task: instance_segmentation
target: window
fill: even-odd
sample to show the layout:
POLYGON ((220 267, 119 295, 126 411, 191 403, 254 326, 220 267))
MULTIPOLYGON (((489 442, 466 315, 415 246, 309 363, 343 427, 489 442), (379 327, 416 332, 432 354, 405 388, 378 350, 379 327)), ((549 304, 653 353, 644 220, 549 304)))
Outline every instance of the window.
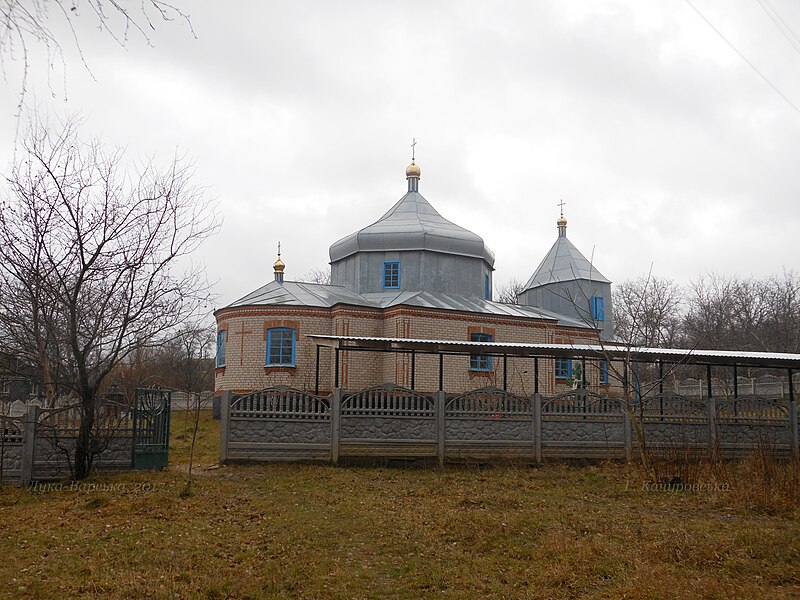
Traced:
POLYGON ((225 366, 226 342, 227 334, 227 330, 223 329, 223 330, 218 331, 217 338, 217 348, 216 367, 220 368, 225 366))
MULTIPOLYGON (((492 371, 492 357, 489 355, 470 355, 470 370, 475 371, 492 371)), ((493 335, 486 333, 472 333, 470 336, 470 341, 487 342, 493 342, 493 335)))
POLYGON ((608 384, 609 382, 608 363, 605 361, 601 361, 598 366, 599 374, 599 384, 608 384))
POLYGON ((555 358, 555 379, 560 380, 566 380, 572 378, 572 359, 568 358, 555 358))
POLYGON ((490 277, 488 273, 489 272, 485 273, 485 287, 484 291, 486 300, 491 300, 491 294, 490 277))
POLYGON ((385 261, 383 267, 383 288, 400 288, 400 265, 399 261, 385 261))
POLYGON ((596 321, 604 321, 604 297, 600 296, 594 296, 590 299, 592 319, 596 321))
POLYGON ((266 362, 267 366, 295 366, 296 337, 296 330, 291 328, 280 327, 267 329, 266 362))

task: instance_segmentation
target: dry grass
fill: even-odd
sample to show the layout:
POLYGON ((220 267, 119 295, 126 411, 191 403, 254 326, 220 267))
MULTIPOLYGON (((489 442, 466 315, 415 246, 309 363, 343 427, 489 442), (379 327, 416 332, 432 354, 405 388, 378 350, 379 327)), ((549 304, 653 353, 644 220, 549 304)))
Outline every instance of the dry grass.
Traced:
POLYGON ((151 598, 421 598, 788 598, 800 596, 800 531, 796 504, 768 512, 742 502, 736 491, 703 493, 643 491, 634 473, 621 466, 468 469, 341 468, 301 465, 250 465, 205 469, 216 461, 216 424, 204 414, 195 462, 200 465, 190 498, 181 498, 190 434, 186 437, 180 413, 173 420, 172 467, 167 471, 91 479, 95 486, 114 484, 115 490, 33 492, 9 487, 0 492, 0 596, 12 598, 66 597, 151 598))

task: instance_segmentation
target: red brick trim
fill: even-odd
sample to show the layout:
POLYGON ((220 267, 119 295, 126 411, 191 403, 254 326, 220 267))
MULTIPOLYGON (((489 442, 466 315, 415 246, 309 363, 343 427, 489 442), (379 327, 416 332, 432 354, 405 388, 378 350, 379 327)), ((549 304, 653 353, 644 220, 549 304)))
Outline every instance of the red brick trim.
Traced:
POLYGON ((231 318, 247 316, 268 316, 276 314, 293 314, 305 316, 314 316, 328 318, 332 315, 329 308, 289 306, 266 306, 264 307, 234 307, 227 309, 220 309, 214 313, 218 320, 220 317, 231 318))
POLYGON ((273 373, 280 372, 284 372, 288 373, 292 375, 296 374, 297 366, 264 366, 264 371, 266 375, 273 373))
POLYGON ((488 371, 468 370, 468 375, 469 379, 481 378, 493 380, 495 376, 494 371, 488 371))
POLYGON ((267 330, 274 328, 285 328, 294 329, 296 334, 296 343, 300 339, 299 335, 300 331, 300 323, 296 321, 284 319, 274 319, 272 320, 268 320, 264 322, 263 331, 263 340, 266 341, 267 337, 267 330))
POLYGON ((497 342, 496 337, 496 331, 494 328, 482 326, 469 326, 467 333, 467 340, 469 341, 473 333, 478 333, 491 335, 494 342, 497 342))

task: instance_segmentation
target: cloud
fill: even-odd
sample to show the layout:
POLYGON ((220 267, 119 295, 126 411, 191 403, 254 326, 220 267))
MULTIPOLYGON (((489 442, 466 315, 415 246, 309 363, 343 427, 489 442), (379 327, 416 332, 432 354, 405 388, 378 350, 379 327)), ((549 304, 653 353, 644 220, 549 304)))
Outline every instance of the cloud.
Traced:
MULTIPOLYGON (((196 157, 198 184, 208 185, 226 219, 221 233, 201 251, 224 304, 270 280, 275 245, 280 238, 290 279, 326 264, 328 246, 339 238, 378 219, 404 192, 411 137, 417 137, 422 192, 445 217, 480 234, 497 254, 497 278, 527 280, 555 239, 558 199, 565 198, 571 240, 613 281, 644 274, 654 262, 658 273, 684 281, 708 269, 768 275, 793 260, 792 232, 800 227, 800 213, 794 209, 800 188, 795 165, 800 118, 686 6, 652 2, 487 3, 454 1, 441 3, 303 2, 277 4, 192 2, 189 8, 197 40, 179 23, 157 23, 150 47, 133 37, 128 49, 119 48, 98 32, 81 30, 83 50, 98 82, 88 78, 72 48, 66 48, 68 104, 52 101, 53 110, 79 110, 89 116, 88 126, 110 143, 123 144, 135 153, 169 156, 177 149, 196 157)), ((697 5, 783 92, 800 104, 800 84, 794 78, 800 59, 755 4, 697 5)), ((41 67, 31 83, 38 98, 50 97, 41 67)), ((800 31, 800 12, 781 6, 784 18, 800 31)), ((12 103, 1 125, 13 130, 12 103)))

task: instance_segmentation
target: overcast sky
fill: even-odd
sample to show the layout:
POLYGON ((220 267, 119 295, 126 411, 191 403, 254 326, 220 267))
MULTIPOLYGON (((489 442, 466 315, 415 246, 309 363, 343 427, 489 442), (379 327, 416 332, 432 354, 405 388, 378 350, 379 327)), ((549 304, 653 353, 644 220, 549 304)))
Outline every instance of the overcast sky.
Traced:
MULTIPOLYGON (((411 139, 416 136, 421 192, 444 217, 481 235, 496 254, 495 284, 529 277, 555 240, 559 200, 564 198, 569 238, 615 283, 652 271, 683 283, 710 271, 760 277, 800 267, 800 111, 787 103, 685 1, 489 2, 209 2, 174 0, 189 12, 197 40, 182 22, 157 23, 149 46, 134 33, 124 49, 99 30, 86 5, 78 2, 76 29, 91 76, 85 69, 58 12, 51 15, 51 29, 63 37, 65 74, 58 61, 49 75, 43 53, 33 49, 27 102, 59 114, 78 112, 85 117, 84 135, 99 135, 109 145, 124 145, 133 156, 157 155, 167 161, 176 149, 196 159, 196 184, 207 186, 224 220, 222 230, 199 251, 222 306, 271 280, 276 243, 281 240, 288 279, 301 280, 312 268, 325 268, 332 242, 375 221, 405 193, 411 139)), ((698 10, 789 100, 800 107, 800 38, 800 5, 789 0, 691 0, 698 10), (785 37, 767 13, 772 8, 775 21, 788 27, 785 37)), ((0 145, 6 165, 14 140, 19 65, 7 60, 0 145)))

